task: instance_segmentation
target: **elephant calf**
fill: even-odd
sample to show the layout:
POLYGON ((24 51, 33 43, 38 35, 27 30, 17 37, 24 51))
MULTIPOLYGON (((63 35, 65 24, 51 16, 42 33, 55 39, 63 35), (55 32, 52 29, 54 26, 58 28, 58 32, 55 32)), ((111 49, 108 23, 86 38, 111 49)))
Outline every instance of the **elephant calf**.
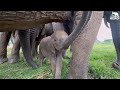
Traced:
POLYGON ((62 57, 66 50, 62 50, 61 52, 60 47, 62 47, 62 46, 64 42, 68 37, 68 34, 63 30, 56 30, 58 31, 54 31, 54 33, 50 36, 43 38, 40 43, 39 49, 39 53, 40 65, 42 65, 43 60, 46 56, 50 61, 51 65, 53 74, 55 79, 60 79, 61 77, 62 60, 63 57, 62 57))

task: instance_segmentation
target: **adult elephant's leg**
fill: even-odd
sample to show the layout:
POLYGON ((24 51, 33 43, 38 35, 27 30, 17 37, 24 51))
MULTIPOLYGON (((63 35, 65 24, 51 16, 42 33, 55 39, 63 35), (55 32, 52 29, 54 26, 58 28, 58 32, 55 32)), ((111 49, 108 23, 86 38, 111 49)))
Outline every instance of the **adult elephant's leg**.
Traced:
POLYGON ((38 66, 34 63, 31 53, 30 39, 30 31, 28 30, 19 30, 18 33, 20 41, 20 43, 22 48, 23 54, 25 58, 25 59, 29 65, 33 67, 33 68, 37 68, 38 66))
POLYGON ((35 51, 33 51, 33 55, 37 56, 38 59, 38 47, 40 43, 40 42, 45 36, 46 35, 41 35, 41 33, 40 31, 37 37, 36 36, 35 45, 35 51))
POLYGON ((1 32, 0 35, 0 64, 1 64, 7 61, 8 60, 7 57, 7 47, 11 34, 11 32, 1 32))
POLYGON ((37 56, 36 55, 36 50, 35 45, 36 47, 36 41, 35 41, 37 36, 39 35, 39 29, 31 29, 30 32, 30 39, 31 51, 33 57, 37 56))
POLYGON ((93 11, 90 19, 87 25, 81 33, 80 35, 79 33, 79 35, 72 44, 72 51, 73 55, 72 56, 72 60, 70 64, 70 69, 68 78, 71 79, 85 79, 87 78, 88 64, 88 60, 90 52, 91 51, 95 40, 100 26, 101 24, 102 19, 103 15, 103 12, 101 12, 93 11))
POLYGON ((117 55, 117 60, 114 64, 113 62, 113 67, 117 69, 120 69, 120 22, 116 22, 112 21, 110 23, 112 34, 113 40, 115 47, 117 55))
POLYGON ((18 31, 16 31, 15 34, 15 41, 13 45, 10 58, 8 60, 9 63, 14 63, 18 62, 19 58, 20 54, 19 56, 20 46, 20 42, 18 34, 18 31))

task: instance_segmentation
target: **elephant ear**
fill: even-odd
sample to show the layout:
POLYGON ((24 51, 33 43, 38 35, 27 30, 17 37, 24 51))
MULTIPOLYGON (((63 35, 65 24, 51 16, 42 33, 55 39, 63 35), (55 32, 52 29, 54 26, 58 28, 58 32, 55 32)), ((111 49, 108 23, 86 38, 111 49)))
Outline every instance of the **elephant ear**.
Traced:
POLYGON ((65 41, 62 46, 61 49, 65 49, 65 48, 69 47, 69 46, 79 35, 84 29, 89 21, 92 13, 92 11, 83 11, 83 13, 81 19, 76 27, 73 31, 65 41))

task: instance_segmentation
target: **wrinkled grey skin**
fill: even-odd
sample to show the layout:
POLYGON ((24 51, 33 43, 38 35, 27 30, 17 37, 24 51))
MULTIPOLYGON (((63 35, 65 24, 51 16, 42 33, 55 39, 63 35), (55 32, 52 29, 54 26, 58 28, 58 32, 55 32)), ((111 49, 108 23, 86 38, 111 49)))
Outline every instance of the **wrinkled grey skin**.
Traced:
MULTIPOLYGON (((15 63, 19 61, 19 57, 20 45, 20 41, 18 33, 19 31, 16 30, 15 32, 1 32, 0 36, 1 36, 0 40, 1 38, 0 48, 1 46, 0 53, 0 59, 1 57, 0 62, 1 64, 7 61, 9 62, 7 63, 15 63), (7 58, 7 46, 10 39, 10 35, 13 40, 14 38, 14 42, 12 42, 13 44, 12 51, 11 49, 11 54, 9 58, 7 58)), ((31 45, 34 45, 36 36, 37 36, 37 33, 40 33, 36 31, 38 30, 31 29, 30 32, 30 36, 29 41, 30 39, 31 50, 33 50, 34 46, 31 45), (33 32, 34 31, 36 32, 33 32)))
MULTIPOLYGON (((70 65, 70 69, 68 77, 70 79, 87 79, 88 65, 89 55, 91 51, 95 40, 99 29, 102 21, 103 14, 102 10, 101 12, 97 11, 92 11, 91 17, 90 17, 88 22, 86 26, 83 29, 83 30, 75 40, 74 42, 73 40, 72 47, 72 59, 70 65)), ((79 19, 78 18, 80 13, 78 12, 77 11, 78 16, 75 17, 75 21, 79 21, 79 19)), ((79 22, 75 23, 78 24, 78 23, 79 22)), ((75 27, 77 26, 75 25, 74 25, 75 27)))
POLYGON ((11 34, 11 32, 0 32, 0 64, 1 64, 8 61, 7 54, 7 47, 11 34))
POLYGON ((12 34, 11 38, 13 36, 14 40, 12 49, 10 57, 8 58, 8 62, 11 63, 15 63, 19 61, 20 55, 20 40, 18 35, 18 31, 15 31, 14 35, 15 34, 14 36, 12 34))
MULTIPOLYGON (((36 68, 39 66, 33 62, 33 58, 31 54, 31 47, 33 47, 29 44, 31 44, 29 39, 30 35, 29 33, 31 32, 28 30, 19 30, 18 32, 20 40, 21 46, 22 46, 23 54, 25 57, 26 62, 27 60, 28 65, 33 66, 31 67, 36 68)), ((34 30, 33 32, 35 32, 34 30)), ((54 20, 53 19, 53 21, 54 21, 54 20)), ((47 23, 47 22, 46 21, 46 23, 47 23)), ((33 41, 34 41, 34 40, 33 39, 33 41)))
POLYGON ((33 28, 35 29, 24 30, 20 30, 18 31, 18 35, 20 39, 20 43, 22 48, 23 54, 27 63, 29 63, 27 64, 33 67, 31 68, 36 68, 39 66, 37 64, 33 62, 33 59, 32 52, 34 52, 35 48, 35 40, 36 38, 39 34, 39 32, 41 28, 33 28))
MULTIPOLYGON (((91 50, 96 36, 100 25, 101 23, 103 12, 101 11, 83 11, 83 14, 82 14, 80 22, 78 23, 76 27, 73 31, 65 41, 64 44, 63 44, 61 49, 64 49, 67 48, 72 42, 73 44, 72 50, 73 54, 72 59, 70 67, 69 78, 73 79, 76 78, 86 78, 87 74, 87 65, 89 53, 91 50), (83 39, 86 38, 85 40, 83 39), (74 40, 74 44, 73 42, 74 40)), ((26 56, 26 60, 30 62, 29 63, 32 67, 36 67, 35 63, 33 62, 32 57, 28 58, 26 56)), ((23 36, 23 38, 20 39, 24 39, 27 40, 27 38, 26 34, 23 33, 22 36, 20 33, 21 37, 23 36)), ((25 48, 23 48, 23 52, 25 56, 25 48)), ((27 45, 22 45, 22 47, 27 47, 27 45)), ((78 13, 74 13, 73 16, 74 16, 78 13)), ((27 50, 30 49, 30 45, 27 49, 27 50)), ((25 42, 29 44, 29 42, 27 41, 25 42)), ((43 23, 47 23, 49 22, 45 22, 43 23)))
MULTIPOLYGON (((14 32, 1 32, 0 37, 1 37, 0 40, 1 40, 0 47, 1 45, 0 54, 0 59, 1 57, 0 62, 1 64, 7 61, 9 62, 7 63, 15 63, 19 61, 19 57, 20 45, 20 41, 18 33, 20 31, 16 31, 14 32), (12 41, 13 45, 10 57, 8 59, 7 56, 7 47, 10 37, 11 36, 13 43, 12 41)), ((32 56, 35 57, 34 54, 35 46, 34 46, 37 41, 34 39, 38 38, 38 34, 40 37, 39 39, 43 39, 42 38, 46 36, 44 35, 48 35, 53 33, 53 29, 49 30, 51 29, 43 29, 45 30, 40 29, 34 30, 36 29, 30 29, 29 35, 30 33, 29 41, 30 39, 30 44, 31 48, 30 46, 31 50, 32 56)))
MULTIPOLYGON (((118 21, 110 20, 110 16, 112 13, 112 11, 105 11, 104 14, 104 20, 105 24, 107 27, 111 28, 112 35, 113 39, 113 41, 116 51, 117 57, 117 61, 113 63, 113 67, 116 69, 120 69, 120 21, 118 21), (110 27, 108 25, 108 23, 110 23, 110 27)), ((119 13, 120 15, 120 10, 119 13)))
MULTIPOLYGON (((0 37, 1 41, 0 46, 1 47, 0 52, 0 59, 1 57, 0 62, 1 64, 7 61, 10 63, 14 63, 18 62, 19 58, 20 44, 20 42, 18 34, 19 31, 15 31, 15 33, 13 32, 1 32, 1 39, 0 37), (13 39, 14 37, 14 41, 11 53, 10 57, 7 59, 7 47, 11 34, 13 39)), ((35 34, 31 31, 36 31, 34 30, 30 30, 30 38, 29 38, 31 42, 31 48, 32 50, 32 45, 33 45, 35 37, 37 36, 36 33, 38 32, 35 32, 35 34)))
POLYGON ((37 52, 38 46, 40 42, 44 37, 49 36, 53 34, 53 30, 52 23, 47 23, 49 24, 45 24, 45 25, 41 30, 39 33, 40 34, 36 37, 35 42, 35 49, 33 50, 33 54, 31 55, 35 56, 33 57, 38 56, 38 50, 37 52))
MULTIPOLYGON (((29 35, 30 37, 29 30, 19 30, 18 33, 20 39, 21 47, 22 45, 23 54, 25 57, 26 62, 27 60, 28 65, 32 66, 33 68, 37 68, 38 66, 34 61, 33 63, 33 59, 31 53, 31 49, 29 48, 31 48, 30 44, 29 35)), ((80 22, 80 26, 79 24, 78 28, 76 28, 74 33, 71 35, 70 34, 70 38, 66 40, 64 44, 63 44, 61 49, 65 48, 69 46, 73 40, 76 40, 74 39, 78 36, 82 29, 82 27, 84 27, 87 20, 86 19, 88 15, 89 17, 89 10, 88 12, 86 11, 82 13, 84 14, 82 15, 83 17, 81 21, 80 22)), ((48 23, 49 20, 46 19, 44 22, 44 23, 48 23)), ((67 14, 69 12, 68 10, 67 14)), ((64 21, 63 19, 62 21, 64 21)), ((27 24, 29 24, 28 22, 27 24)), ((19 28, 21 28, 20 26, 19 28)), ((52 23, 52 20, 51 21, 52 23)))
POLYGON ((4 62, 8 61, 8 63, 13 63, 18 62, 19 58, 19 57, 20 43, 18 35, 18 32, 16 31, 14 32, 1 32, 0 37, 1 42, 0 43, 0 64, 4 63, 4 62), (11 54, 9 58, 7 56, 7 48, 9 41, 12 36, 13 36, 14 40, 12 49, 11 54))
POLYGON ((40 40, 44 37, 45 37, 46 34, 50 34, 51 32, 52 31, 47 32, 49 31, 45 31, 48 29, 43 29, 44 26, 42 24, 40 28, 36 28, 27 30, 22 30, 18 31, 19 39, 20 37, 20 42, 22 47, 23 53, 25 57, 25 61, 26 60, 29 66, 30 64, 33 68, 37 68, 39 66, 33 62, 33 56, 34 58, 37 54, 37 46, 40 40))
POLYGON ((62 58, 63 58, 62 56, 65 52, 67 48, 61 51, 60 52, 60 47, 62 47, 62 45, 64 42, 68 37, 68 35, 64 30, 60 29, 60 30, 53 31, 55 32, 50 36, 43 38, 40 43, 39 52, 40 63, 42 66, 42 63, 45 57, 47 57, 50 61, 53 74, 55 79, 60 79, 61 77, 62 62, 62 58))
MULTIPOLYGON (((72 28, 68 26, 72 24, 68 24, 73 22, 72 21, 72 20, 69 21, 66 21, 62 23, 58 23, 58 21, 56 24, 56 22, 45 24, 44 28, 42 29, 38 36, 38 38, 37 36, 35 42, 36 40, 36 45, 35 43, 36 47, 35 45, 35 52, 37 56, 37 48, 42 38, 52 35, 54 31, 59 30, 65 30, 66 33, 69 34, 72 32, 72 28)), ((65 55, 66 54, 63 54, 63 58, 65 55)))

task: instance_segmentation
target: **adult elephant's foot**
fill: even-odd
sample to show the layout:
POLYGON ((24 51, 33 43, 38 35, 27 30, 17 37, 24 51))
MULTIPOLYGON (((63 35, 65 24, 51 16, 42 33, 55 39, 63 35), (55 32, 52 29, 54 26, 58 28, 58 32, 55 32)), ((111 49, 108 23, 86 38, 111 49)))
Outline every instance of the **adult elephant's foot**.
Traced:
POLYGON ((31 69, 37 69, 39 67, 34 61, 30 60, 26 62, 29 63, 27 64, 33 68, 31 69))
POLYGON ((19 60, 19 58, 9 58, 8 61, 8 63, 12 63, 10 64, 17 63, 19 60))
POLYGON ((118 69, 120 69, 120 63, 116 62, 115 62, 112 64, 113 68, 118 69))
POLYGON ((1 64, 8 61, 8 59, 6 58, 0 58, 0 64, 1 64))
POLYGON ((37 69, 39 66, 40 65, 34 64, 32 67, 33 69, 37 69))

